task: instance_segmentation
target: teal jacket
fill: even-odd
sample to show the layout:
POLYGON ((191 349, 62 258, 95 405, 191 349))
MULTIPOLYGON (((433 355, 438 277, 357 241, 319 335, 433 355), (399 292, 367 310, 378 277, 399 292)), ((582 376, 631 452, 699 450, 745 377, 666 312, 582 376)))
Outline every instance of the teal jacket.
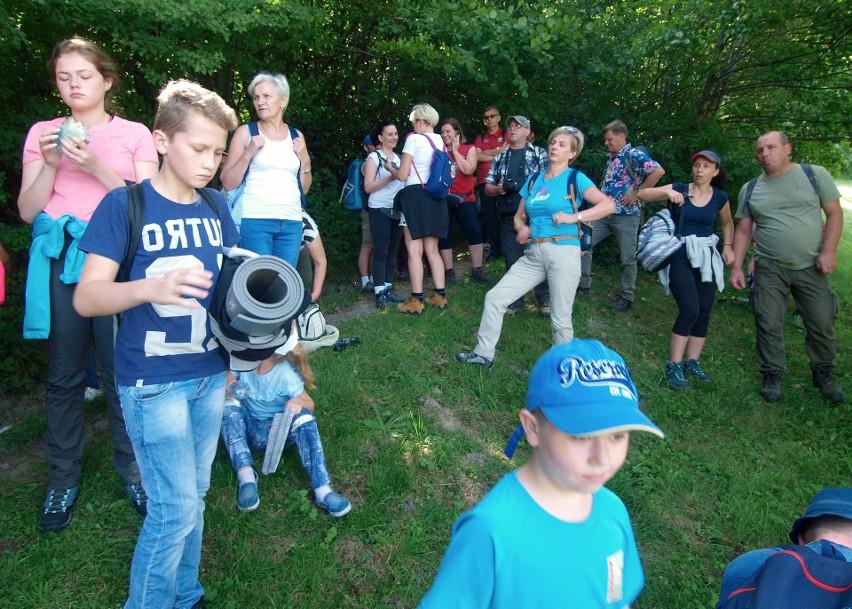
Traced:
POLYGON ((73 239, 65 254, 64 267, 59 279, 66 284, 78 283, 87 254, 78 249, 79 242, 88 224, 72 215, 66 214, 55 220, 42 211, 34 220, 28 268, 26 290, 26 307, 23 326, 23 337, 29 339, 48 339, 50 328, 50 269, 51 259, 59 259, 64 247, 66 231, 73 239))

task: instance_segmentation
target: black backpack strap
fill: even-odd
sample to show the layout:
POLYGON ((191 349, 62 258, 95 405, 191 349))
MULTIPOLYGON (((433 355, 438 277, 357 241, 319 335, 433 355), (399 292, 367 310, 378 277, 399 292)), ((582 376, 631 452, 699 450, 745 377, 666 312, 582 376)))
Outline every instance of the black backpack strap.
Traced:
POLYGON ((755 188, 758 178, 754 178, 748 182, 745 187, 745 196, 742 205, 743 210, 748 214, 750 199, 755 188))
POLYGON ((216 215, 217 219, 221 219, 218 208, 218 204, 209 191, 205 188, 200 188, 196 190, 201 199, 203 199, 216 215))
POLYGON ((800 163, 800 166, 811 184, 818 197, 821 195, 818 181, 817 180, 813 168, 810 164, 804 163, 800 163))
POLYGON ((141 237, 145 210, 145 203, 144 192, 142 184, 128 184, 125 188, 127 196, 128 240, 124 258, 119 268, 116 279, 119 283, 128 281, 130 272, 141 237))

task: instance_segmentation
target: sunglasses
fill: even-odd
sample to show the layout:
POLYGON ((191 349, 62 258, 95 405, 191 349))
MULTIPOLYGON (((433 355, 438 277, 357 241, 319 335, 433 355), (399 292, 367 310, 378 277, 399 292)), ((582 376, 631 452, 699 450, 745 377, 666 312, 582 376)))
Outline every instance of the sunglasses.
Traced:
POLYGON ((499 114, 494 113, 492 114, 487 114, 483 116, 484 121, 485 120, 494 118, 499 116, 499 114))

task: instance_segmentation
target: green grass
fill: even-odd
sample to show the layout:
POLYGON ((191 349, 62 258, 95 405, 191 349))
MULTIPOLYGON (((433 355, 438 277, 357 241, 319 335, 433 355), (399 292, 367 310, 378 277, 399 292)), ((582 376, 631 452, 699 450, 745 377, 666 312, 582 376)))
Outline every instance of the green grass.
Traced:
MULTIPOLYGON (((260 481, 261 505, 255 513, 238 514, 235 504, 235 478, 221 449, 215 463, 207 505, 202 578, 210 608, 364 607, 413 607, 429 586, 448 541, 452 523, 514 465, 499 455, 523 405, 529 369, 550 343, 550 326, 531 309, 506 321, 493 373, 453 363, 453 353, 473 347, 485 288, 467 283, 450 288, 451 309, 444 313, 431 309, 421 318, 405 318, 392 310, 339 323, 342 336, 359 336, 364 344, 337 353, 327 348, 311 357, 319 387, 313 393, 333 483, 355 506, 343 520, 334 520, 314 507, 296 454, 287 454, 278 474, 260 481)), ((800 323, 790 316, 786 331, 789 370, 781 403, 767 404, 760 399, 751 313, 727 289, 715 308, 704 362, 715 383, 673 394, 664 383, 663 369, 675 306, 651 276, 640 276, 637 305, 625 315, 607 310, 616 281, 614 259, 603 252, 596 257, 594 296, 576 302, 575 334, 602 339, 626 358, 639 388, 643 407, 668 436, 663 440, 636 433, 626 464, 609 486, 622 497, 631 512, 648 582, 636 608, 710 607, 715 603, 722 571, 729 560, 746 549, 783 542, 790 524, 820 487, 850 484, 852 457, 852 413, 849 404, 829 407, 811 386, 800 323)), ((82 465, 81 495, 72 525, 60 535, 38 534, 35 525, 45 486, 46 466, 39 454, 43 428, 41 411, 14 410, 13 429, 0 437, 0 606, 14 608, 118 607, 125 601, 130 560, 139 526, 111 467, 111 442, 103 421, 105 405, 99 400, 87 411, 91 435, 82 465)), ((843 239, 834 286, 841 298, 837 378, 851 392, 849 368, 852 238, 843 239)), ((326 311, 349 305, 358 295, 346 293, 330 297, 326 311)), ((529 450, 522 443, 516 462, 525 460, 529 450)))

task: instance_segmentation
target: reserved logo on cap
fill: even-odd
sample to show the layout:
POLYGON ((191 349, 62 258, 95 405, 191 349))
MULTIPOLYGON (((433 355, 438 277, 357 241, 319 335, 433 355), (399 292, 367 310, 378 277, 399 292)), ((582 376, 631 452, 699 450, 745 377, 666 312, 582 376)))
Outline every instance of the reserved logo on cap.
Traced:
POLYGON ((619 393, 624 397, 636 399, 626 365, 610 360, 597 360, 587 361, 572 355, 562 360, 558 367, 561 387, 568 388, 576 382, 590 387, 599 386, 606 386, 612 389, 617 388, 620 392, 610 391, 614 396, 619 393))

